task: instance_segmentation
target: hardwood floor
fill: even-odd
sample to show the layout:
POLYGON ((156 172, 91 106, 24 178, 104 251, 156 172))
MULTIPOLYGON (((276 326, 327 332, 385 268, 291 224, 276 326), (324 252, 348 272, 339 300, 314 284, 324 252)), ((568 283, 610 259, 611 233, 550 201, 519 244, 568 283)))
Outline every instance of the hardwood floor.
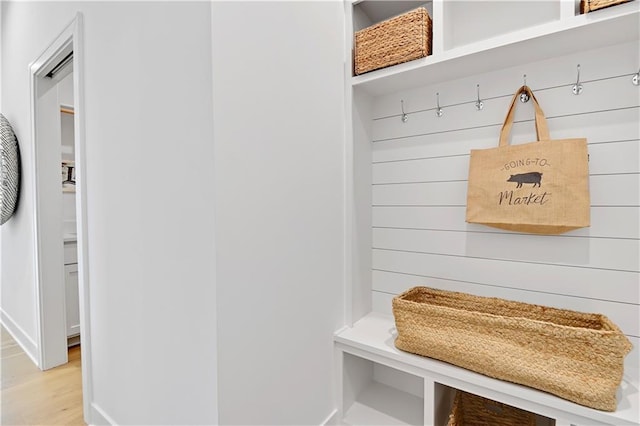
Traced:
POLYGON ((44 372, 38 369, 5 329, 1 327, 1 425, 85 425, 83 418, 81 372, 81 350, 79 345, 69 349, 69 363, 44 372))

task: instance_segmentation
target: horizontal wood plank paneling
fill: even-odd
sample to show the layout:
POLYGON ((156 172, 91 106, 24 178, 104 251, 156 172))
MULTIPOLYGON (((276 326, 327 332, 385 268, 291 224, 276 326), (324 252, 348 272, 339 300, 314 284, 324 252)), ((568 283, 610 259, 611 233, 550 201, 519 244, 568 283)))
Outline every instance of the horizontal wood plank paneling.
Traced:
MULTIPOLYGON (((482 112, 474 109, 475 81, 468 79, 388 95, 375 99, 372 108, 372 298, 374 310, 389 313, 392 296, 416 284, 586 312, 603 313, 619 325, 637 347, 626 361, 638 363, 640 336, 640 91, 629 79, 640 61, 639 43, 630 43, 477 76, 484 102, 482 112), (583 137, 587 139, 590 158, 591 226, 556 236, 542 236, 511 232, 465 222, 466 196, 470 149, 495 148, 509 102, 524 68, 528 71, 529 83, 547 116, 552 139, 583 137), (581 95, 573 96, 571 75, 577 63, 581 64, 584 89, 581 95), (410 120, 404 124, 399 117, 399 99, 404 99, 410 120), (439 92, 444 114, 440 119, 435 113, 435 92, 439 92)), ((532 103, 518 104, 511 143, 518 144, 535 140, 532 103)))
POLYGON ((411 252, 404 252, 373 249, 373 269, 378 270, 408 273, 418 275, 495 285, 533 291, 538 291, 584 297, 624 303, 640 304, 639 276, 637 272, 616 271, 515 261, 507 261, 494 259, 411 252))
MULTIPOLYGON (((501 233, 508 232, 497 229, 475 224, 469 224, 465 222, 466 207, 433 206, 427 207, 399 207, 395 206, 385 207, 373 207, 372 223, 374 227, 431 229, 461 231, 501 233)), ((603 207, 599 206, 591 208, 591 226, 566 233, 562 236, 610 238, 623 238, 640 239, 640 207, 603 207)))
POLYGON ((575 266, 598 269, 605 269, 640 272, 640 240, 599 238, 595 239, 579 238, 567 238, 560 236, 546 236, 506 233, 497 235, 488 233, 471 233, 444 231, 401 229, 382 229, 378 228, 373 230, 373 248, 378 249, 405 251, 492 259, 575 266))
MULTIPOLYGON (((459 155, 468 155, 471 149, 481 149, 497 147, 502 122, 486 127, 420 135, 387 141, 374 142, 373 163, 389 161, 459 155)), ((551 136, 556 139, 582 137, 586 138, 589 145, 619 141, 640 140, 640 129, 637 124, 640 113, 640 107, 633 107, 619 110, 593 112, 584 114, 567 116, 548 120, 551 136)), ((522 141, 535 141, 535 132, 531 121, 515 123, 513 129, 513 138, 522 141)))
MULTIPOLYGON (((401 161, 378 163, 373 164, 373 184, 423 182, 456 181, 467 179, 469 167, 469 154, 460 154, 456 155, 426 158, 409 161, 401 161)), ((590 145, 588 149, 590 157, 589 166, 590 175, 640 173, 640 167, 638 160, 640 153, 640 144, 638 140, 632 140, 605 144, 590 145)))
MULTIPOLYGON (((466 206, 467 180, 460 181, 395 184, 378 184, 373 186, 372 193, 372 201, 374 206, 466 206)), ((640 173, 636 174, 622 174, 598 175, 590 177, 590 189, 591 205, 596 206, 617 206, 640 207, 640 173)))

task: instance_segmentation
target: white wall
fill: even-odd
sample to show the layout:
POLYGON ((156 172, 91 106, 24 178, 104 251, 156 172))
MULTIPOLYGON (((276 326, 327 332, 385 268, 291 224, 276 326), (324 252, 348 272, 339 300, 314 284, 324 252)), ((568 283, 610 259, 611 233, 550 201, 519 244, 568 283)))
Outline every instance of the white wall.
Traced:
POLYGON ((61 133, 62 155, 62 160, 74 160, 74 142, 75 138, 74 131, 74 115, 66 113, 60 113, 61 125, 61 133))
MULTIPOLYGON (((606 315, 620 327, 636 347, 626 360, 628 366, 638 367, 640 339, 640 153, 640 91, 631 82, 631 74, 637 72, 640 51, 637 41, 542 61, 377 98, 373 104, 372 143, 373 250, 372 293, 374 310, 391 313, 391 297, 413 286, 422 285, 606 315), (496 147, 501 126, 513 93, 521 84, 524 72, 547 117, 552 139, 587 137, 590 158, 591 227, 556 236, 536 236, 502 231, 484 226, 465 223, 466 192, 470 149, 496 147), (571 89, 576 77, 576 64, 581 64, 582 95, 574 96, 571 89), (485 108, 478 113, 474 106, 476 83, 480 85, 485 108), (406 124, 399 119, 400 98, 412 111, 406 124), (435 92, 439 92, 445 114, 439 119, 434 112, 435 92)), ((532 105, 518 102, 512 143, 535 141, 532 105)))
POLYGON ((85 18, 86 185, 88 189, 88 233, 91 310, 93 405, 117 424, 209 424, 217 422, 216 365, 216 298, 213 223, 213 145, 211 67, 211 16, 209 3, 129 2, 41 2, 2 2, 2 105, 5 116, 12 122, 21 145, 24 171, 19 209, 16 216, 2 226, 2 319, 10 317, 28 339, 35 340, 36 330, 32 197, 33 189, 28 66, 80 11, 85 18))
POLYGON ((58 97, 60 104, 69 107, 74 107, 73 90, 73 74, 71 73, 64 77, 58 84, 58 97))
POLYGON ((344 155, 343 7, 341 2, 213 2, 213 13, 216 204, 216 244, 218 252, 219 376, 220 424, 321 424, 336 408, 332 396, 333 331, 342 324, 344 155))

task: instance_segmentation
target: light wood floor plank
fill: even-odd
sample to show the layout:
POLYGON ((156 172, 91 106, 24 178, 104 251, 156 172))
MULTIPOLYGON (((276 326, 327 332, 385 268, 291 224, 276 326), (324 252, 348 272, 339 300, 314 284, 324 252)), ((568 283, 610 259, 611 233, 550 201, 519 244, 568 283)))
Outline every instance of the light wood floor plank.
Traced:
POLYGON ((12 338, 6 330, 1 328, 1 425, 85 425, 83 418, 81 370, 81 349, 79 345, 69 349, 69 363, 44 372, 38 369, 12 338))

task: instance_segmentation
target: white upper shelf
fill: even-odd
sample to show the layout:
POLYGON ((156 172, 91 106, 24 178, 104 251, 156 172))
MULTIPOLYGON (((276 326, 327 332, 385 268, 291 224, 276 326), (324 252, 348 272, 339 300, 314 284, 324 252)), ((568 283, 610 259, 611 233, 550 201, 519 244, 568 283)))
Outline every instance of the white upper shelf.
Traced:
POLYGON ((640 1, 636 0, 628 3, 586 14, 566 18, 483 40, 451 49, 435 55, 371 72, 363 75, 352 77, 352 86, 376 96, 407 89, 465 77, 472 75, 515 66, 521 63, 532 62, 560 56, 580 51, 599 48, 615 44, 640 40, 640 1))

